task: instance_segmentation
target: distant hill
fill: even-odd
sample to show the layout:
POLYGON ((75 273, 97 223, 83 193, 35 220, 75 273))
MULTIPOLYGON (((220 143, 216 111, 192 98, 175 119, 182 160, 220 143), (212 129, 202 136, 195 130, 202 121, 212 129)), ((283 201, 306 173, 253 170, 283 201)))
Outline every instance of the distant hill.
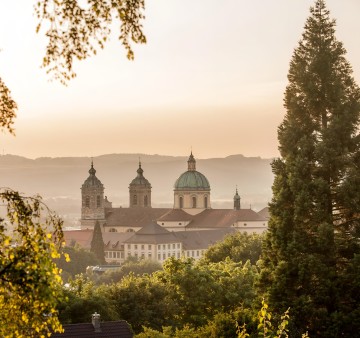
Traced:
MULTIPOLYGON (((87 157, 63 157, 55 158, 45 157, 33 159, 12 155, 1 155, 0 160, 0 186, 12 188, 28 194, 41 194, 49 205, 61 214, 72 215, 76 218, 80 216, 80 187, 88 176, 91 160, 87 157)), ((140 156, 144 175, 152 185, 152 206, 157 207, 171 207, 173 203, 173 185, 180 174, 187 170, 187 157, 138 154, 110 154, 93 157, 97 177, 101 180, 105 187, 105 194, 114 206, 128 207, 128 185, 136 175, 140 156)), ((232 155, 224 158, 197 159, 197 170, 201 172, 208 178, 211 188, 211 199, 213 208, 231 208, 233 204, 232 200, 237 184, 241 200, 242 207, 247 208, 251 205, 253 209, 259 210, 268 204, 271 198, 271 187, 273 180, 270 164, 272 159, 263 159, 259 157, 246 157, 242 155, 232 155)))

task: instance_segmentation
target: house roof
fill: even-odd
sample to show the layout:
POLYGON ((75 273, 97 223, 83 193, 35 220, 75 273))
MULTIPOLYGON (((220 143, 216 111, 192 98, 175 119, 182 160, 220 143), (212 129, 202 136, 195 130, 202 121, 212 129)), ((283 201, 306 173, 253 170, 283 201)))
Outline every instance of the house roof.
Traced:
POLYGON ((65 246, 73 246, 74 243, 77 243, 80 247, 88 249, 91 247, 91 242, 93 234, 93 230, 86 229, 84 230, 66 230, 62 233, 64 233, 65 246))
POLYGON ((190 215, 181 209, 159 208, 110 208, 106 210, 106 222, 103 227, 137 227, 142 228, 155 221, 160 222, 188 222, 187 228, 197 228, 201 229, 208 228, 222 228, 231 227, 234 223, 241 222, 262 221, 266 220, 265 216, 260 215, 252 209, 242 209, 238 210, 228 209, 206 209, 200 213, 195 215, 190 215))
POLYGON ((184 250, 194 250, 205 249, 209 247, 219 241, 223 239, 227 234, 236 232, 236 230, 231 228, 225 228, 223 229, 210 230, 190 231, 181 231, 173 233, 179 240, 182 244, 184 250))
POLYGON ((170 210, 169 208, 110 208, 106 210, 106 222, 103 227, 115 227, 119 226, 130 227, 141 227, 141 228, 155 220, 159 218, 170 210))
POLYGON ((165 221, 169 222, 174 221, 176 222, 180 220, 183 221, 191 221, 193 217, 193 216, 187 213, 181 209, 168 209, 168 211, 156 220, 159 222, 164 221, 165 221))
POLYGON ((135 234, 135 232, 103 232, 102 234, 105 247, 105 250, 118 250, 122 249, 120 247, 124 242, 135 234))
POLYGON ((266 207, 262 209, 257 213, 261 216, 259 217, 261 217, 266 220, 268 220, 270 217, 269 209, 270 208, 266 207))
POLYGON ((168 212, 158 219, 159 222, 182 221, 192 221, 185 228, 222 228, 231 227, 231 225, 237 222, 246 221, 248 222, 253 221, 262 221, 263 219, 259 214, 254 211, 250 209, 242 209, 238 210, 228 209, 206 209, 200 213, 195 215, 188 215, 185 211, 178 209, 173 209, 168 212))
POLYGON ((129 325, 125 320, 119 320, 121 321, 104 322, 100 322, 101 332, 95 332, 94 327, 92 323, 88 323, 68 324, 63 325, 64 331, 63 333, 56 333, 52 334, 52 338, 114 338, 132 338, 133 334, 129 325))
POLYGON ((125 243, 155 244, 168 243, 175 243, 179 242, 179 241, 172 231, 170 232, 161 226, 154 222, 150 223, 138 231, 132 236, 125 241, 125 243))

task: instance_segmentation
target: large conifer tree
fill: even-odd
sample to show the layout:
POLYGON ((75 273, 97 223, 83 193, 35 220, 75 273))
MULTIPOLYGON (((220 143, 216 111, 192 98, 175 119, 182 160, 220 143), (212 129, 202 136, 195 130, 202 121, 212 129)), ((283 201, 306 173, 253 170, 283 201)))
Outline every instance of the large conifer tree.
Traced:
POLYGON ((93 252, 100 262, 100 263, 104 264, 105 263, 105 259, 104 244, 100 225, 99 221, 96 221, 94 228, 90 251, 93 252))
POLYGON ((302 332, 309 330, 310 336, 327 337, 351 336, 360 329, 359 284, 360 180, 359 123, 360 111, 360 91, 353 78, 351 67, 344 57, 345 49, 335 37, 335 21, 330 18, 324 1, 317 0, 306 23, 302 38, 292 57, 288 77, 289 83, 286 89, 284 103, 287 112, 278 130, 279 147, 281 158, 274 161, 272 166, 275 177, 273 188, 273 197, 270 207, 271 218, 263 256, 264 266, 262 277, 263 286, 268 284, 269 302, 280 313, 291 306, 290 315, 293 320, 291 337, 296 337, 302 332))

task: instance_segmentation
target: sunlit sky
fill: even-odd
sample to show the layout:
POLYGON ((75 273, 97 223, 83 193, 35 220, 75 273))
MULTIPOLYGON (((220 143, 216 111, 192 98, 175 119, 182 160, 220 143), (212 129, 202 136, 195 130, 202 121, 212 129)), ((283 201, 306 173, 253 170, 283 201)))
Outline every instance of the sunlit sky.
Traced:
MULTIPOLYGON (((148 41, 146 45, 135 46, 135 61, 127 61, 124 50, 117 39, 118 33, 115 26, 110 42, 97 56, 75 64, 76 78, 65 87, 58 83, 49 81, 49 76, 40 66, 46 42, 43 33, 35 34, 36 20, 33 15, 33 0, 12 0, 1 3, 0 20, 0 75, 11 91, 19 107, 15 126, 16 137, 0 133, 0 153, 16 154, 32 158, 43 156, 94 156, 111 153, 137 153, 179 155, 188 155, 191 146, 198 158, 221 157, 233 154, 267 157, 278 156, 276 130, 284 115, 283 100, 290 58, 300 38, 310 7, 314 2, 309 0, 261 0, 255 1, 231 0, 146 0, 144 30, 148 41)), ((337 24, 337 36, 348 51, 347 58, 353 66, 355 79, 360 80, 360 19, 360 0, 327 0, 326 4, 337 24)))

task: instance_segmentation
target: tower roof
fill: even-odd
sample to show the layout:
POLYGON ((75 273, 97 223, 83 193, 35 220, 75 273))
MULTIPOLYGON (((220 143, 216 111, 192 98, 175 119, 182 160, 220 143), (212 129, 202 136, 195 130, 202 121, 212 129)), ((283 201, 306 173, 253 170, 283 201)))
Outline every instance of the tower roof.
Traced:
POLYGON ((144 186, 144 185, 150 188, 151 188, 151 185, 149 181, 143 176, 143 172, 144 172, 141 166, 141 162, 139 160, 139 167, 137 170, 137 175, 132 181, 130 184, 130 186, 139 185, 144 186))
POLYGON ((238 190, 236 187, 236 192, 234 196, 234 200, 240 200, 240 195, 238 194, 238 190))
POLYGON ((93 165, 93 160, 91 163, 91 166, 89 170, 89 176, 84 182, 82 187, 103 187, 103 185, 100 180, 96 177, 96 171, 93 165))

